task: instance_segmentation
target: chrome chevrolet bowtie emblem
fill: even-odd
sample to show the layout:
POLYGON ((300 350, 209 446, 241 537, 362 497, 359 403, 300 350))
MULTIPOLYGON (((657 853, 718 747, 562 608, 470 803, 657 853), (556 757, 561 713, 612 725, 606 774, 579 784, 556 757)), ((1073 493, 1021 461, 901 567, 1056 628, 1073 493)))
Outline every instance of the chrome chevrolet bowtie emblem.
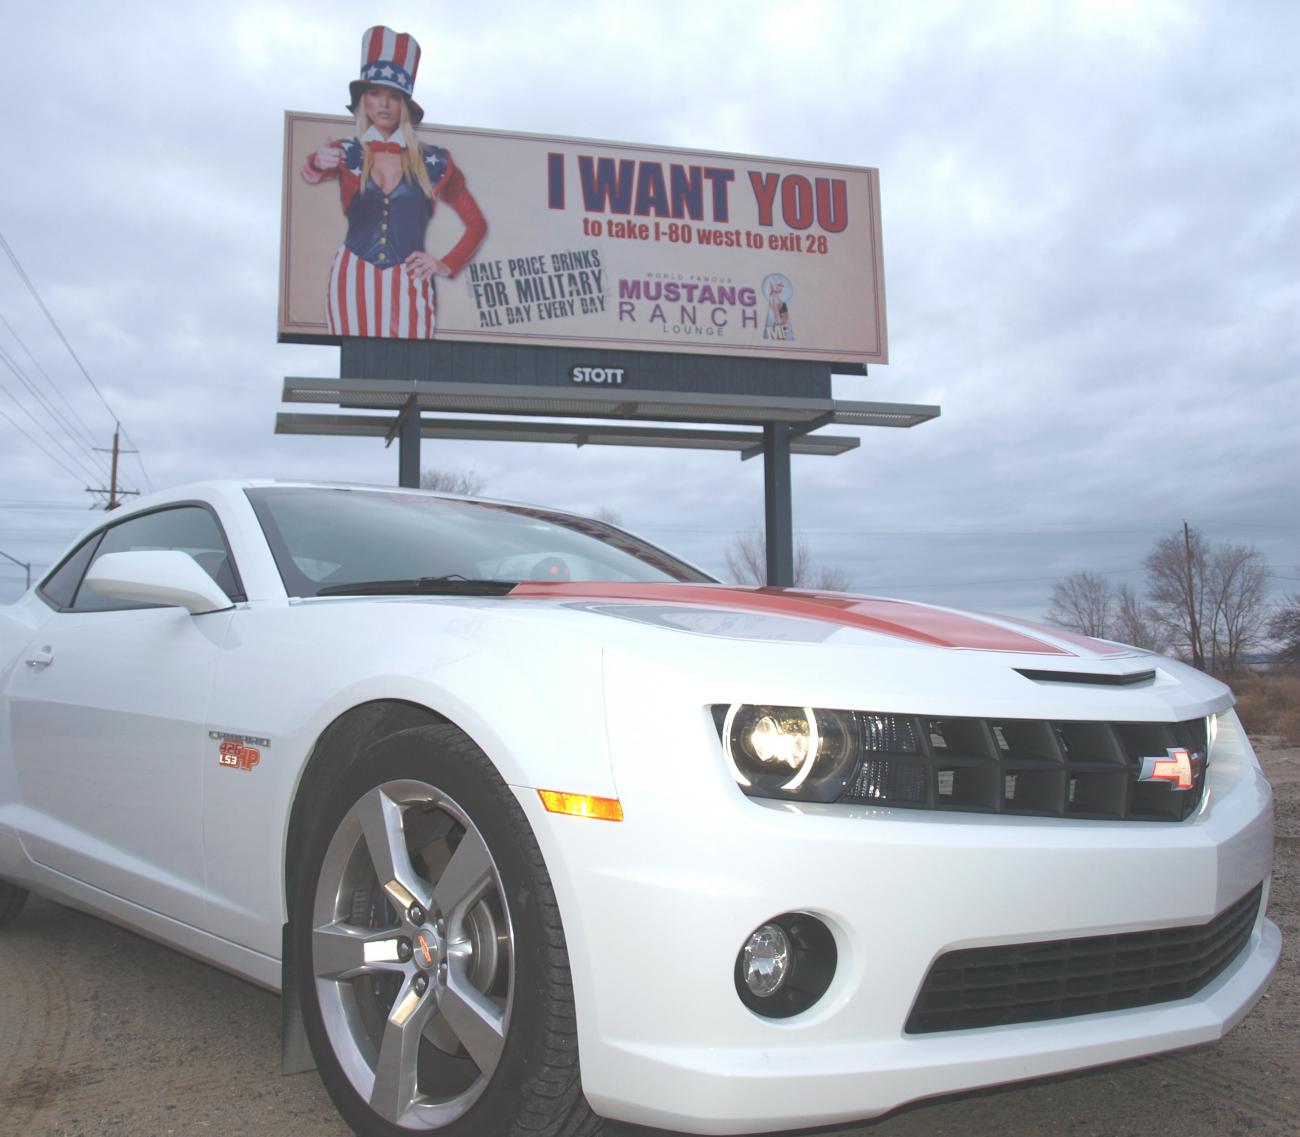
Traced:
POLYGON ((1171 790, 1184 791, 1193 788, 1196 775, 1200 769, 1203 758, 1202 754, 1190 752, 1185 748, 1168 748, 1165 757, 1142 757, 1140 770, 1137 776, 1137 781, 1160 781, 1169 782, 1171 790))

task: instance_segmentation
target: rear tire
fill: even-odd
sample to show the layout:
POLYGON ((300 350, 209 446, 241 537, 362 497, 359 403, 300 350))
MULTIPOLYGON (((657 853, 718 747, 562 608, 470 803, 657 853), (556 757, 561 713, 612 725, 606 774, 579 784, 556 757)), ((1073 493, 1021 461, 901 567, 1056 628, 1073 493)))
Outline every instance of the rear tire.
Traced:
POLYGON ((419 1132, 458 1137, 596 1137, 601 1126, 582 1095, 572 994, 564 936, 551 881, 523 811, 487 757, 464 733, 447 723, 407 729, 373 744, 312 796, 311 822, 298 853, 291 934, 304 1025, 323 1083, 343 1117, 361 1137, 408 1137, 419 1132))
POLYGON ((15 920, 27 901, 29 894, 27 890, 16 885, 0 880, 0 926, 15 920))

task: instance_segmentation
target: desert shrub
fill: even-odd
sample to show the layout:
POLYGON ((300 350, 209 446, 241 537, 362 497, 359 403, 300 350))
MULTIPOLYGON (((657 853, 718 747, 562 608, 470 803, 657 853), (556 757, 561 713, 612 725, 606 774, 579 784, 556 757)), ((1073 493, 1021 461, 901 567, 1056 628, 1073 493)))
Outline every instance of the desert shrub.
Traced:
POLYGON ((1293 701, 1283 711, 1278 721, 1278 728, 1277 732, 1289 745, 1300 746, 1300 702, 1293 701))
POLYGON ((1238 699, 1237 711, 1248 733, 1278 735, 1291 745, 1300 745, 1300 673, 1293 669, 1262 672, 1251 672, 1237 677, 1233 684, 1238 699))

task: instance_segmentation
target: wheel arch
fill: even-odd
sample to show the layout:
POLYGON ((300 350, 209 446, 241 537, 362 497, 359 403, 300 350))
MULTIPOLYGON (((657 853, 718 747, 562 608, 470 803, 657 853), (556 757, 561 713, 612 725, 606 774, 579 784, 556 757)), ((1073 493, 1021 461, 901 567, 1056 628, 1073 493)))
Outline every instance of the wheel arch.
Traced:
MULTIPOLYGON (((322 794, 339 771, 376 739, 423 725, 449 724, 460 730, 481 749, 509 786, 540 786, 617 797, 609 759, 599 655, 596 651, 587 660, 590 681, 578 685, 572 716, 585 716, 592 726, 575 736, 571 728, 540 715, 556 693, 554 676, 529 688, 506 687, 496 675, 496 699, 484 703, 467 697, 463 686, 428 691, 407 683, 404 690, 373 690, 372 698, 360 698, 331 717, 307 750, 287 803, 287 819, 281 837, 279 889, 287 920, 281 928, 282 1068, 287 1074, 313 1068, 297 1008, 297 982, 289 942, 299 870, 297 855, 322 794), (517 760, 525 753, 529 759, 526 773, 517 760)), ((559 894, 567 894, 564 852, 546 832, 531 824, 543 862, 559 894)), ((560 919, 569 942, 569 955, 581 973, 585 965, 580 929, 570 927, 577 906, 558 894, 560 919)), ((585 991, 574 990, 575 1003, 590 1002, 585 991)))
POLYGON ((297 881, 298 859, 294 851, 301 848, 308 820, 332 774, 340 772, 355 755, 364 740, 376 738, 415 726, 450 721, 421 703, 397 699, 377 699, 355 705, 336 716, 317 737, 294 786, 288 822, 283 835, 281 886, 286 920, 281 932, 281 1070, 284 1075, 313 1071, 316 1067, 309 1048, 298 1003, 297 986, 299 978, 294 971, 290 946, 293 896, 297 881))
MULTIPOLYGON (((407 803, 438 802, 440 790, 422 780, 433 777, 467 830, 473 830, 483 858, 503 866, 495 885, 499 912, 527 931, 522 953, 517 953, 514 931, 508 931, 508 987, 496 989, 498 933, 489 930, 486 942, 494 946, 487 980, 504 1009, 496 1053, 507 1073, 503 1082, 466 1041, 481 1071, 475 1084, 451 1085, 453 1105, 482 1083, 485 1104, 466 1099, 479 1118, 490 1118, 483 1131, 520 1132, 545 1119, 547 1131, 592 1134, 599 1125, 582 1094, 572 987, 562 922, 543 855, 517 794, 488 753, 458 724, 418 703, 379 700, 344 711, 323 730, 304 767, 303 781, 295 799, 291 831, 298 847, 290 850, 293 897, 288 900, 291 922, 284 929, 285 986, 282 992, 282 1067, 287 1074, 318 1066, 328 1091, 345 1118, 360 1132, 389 1133, 392 1125, 363 1126, 377 1108, 391 1122, 395 1116, 374 1105, 373 1088, 356 1079, 356 1038, 362 1037, 362 1066, 377 1064, 365 1055, 376 1039, 324 1015, 322 987, 347 984, 351 975, 314 971, 315 922, 321 918, 322 879, 330 920, 356 921, 336 908, 340 866, 356 854, 336 855, 337 841, 370 842, 351 820, 351 829, 341 828, 375 787, 390 787, 407 803), (446 756, 446 765, 426 766, 430 753, 446 756), (505 1046, 507 1020, 513 1044, 505 1046)), ((421 901, 421 913, 396 911, 409 946, 435 909, 434 900, 421 901)), ((452 903, 423 951, 452 939, 465 910, 452 903)), ((418 973, 405 998, 416 998, 443 982, 418 973)), ((469 890, 475 869, 465 868, 460 842, 450 863, 460 865, 461 885, 469 890)), ((389 839, 407 840, 408 826, 384 817, 389 839)), ((444 870, 435 856, 436 876, 417 862, 406 866, 436 882, 444 870)), ((458 1113, 448 1123, 458 1134, 466 1131, 458 1113)), ((439 976, 456 967, 449 949, 439 976)), ((384 863, 403 880, 396 855, 384 863)), ((481 1031, 470 1035, 492 1053, 481 1031)), ((344 1008, 353 994, 350 988, 341 997, 344 1008)), ((447 1088, 440 1084, 429 1092, 435 1097, 447 1088)), ((489 987, 470 979, 487 997, 489 987)), ((378 863, 363 871, 382 871, 378 863)))
POLYGON ((332 720, 319 735, 300 773, 293 794, 283 853, 283 883, 285 910, 290 913, 297 866, 294 851, 300 847, 314 805, 333 774, 340 773, 363 746, 377 739, 416 726, 451 722, 447 717, 420 703, 397 699, 377 699, 351 707, 332 720))

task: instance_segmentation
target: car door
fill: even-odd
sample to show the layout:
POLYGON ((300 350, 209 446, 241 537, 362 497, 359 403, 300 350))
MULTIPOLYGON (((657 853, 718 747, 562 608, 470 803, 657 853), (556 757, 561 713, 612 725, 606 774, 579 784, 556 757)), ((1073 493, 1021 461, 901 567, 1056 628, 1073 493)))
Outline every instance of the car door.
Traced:
POLYGON ((21 836, 30 856, 39 864, 108 893, 196 926, 203 916, 202 761, 206 741, 205 714, 215 665, 233 609, 194 616, 184 608, 147 606, 100 596, 82 582, 86 568, 105 553, 168 548, 190 553, 234 601, 242 598, 233 559, 216 515, 203 503, 189 503, 131 516, 84 543, 42 586, 41 595, 56 611, 37 631, 12 673, 6 692, 23 819, 21 836))

